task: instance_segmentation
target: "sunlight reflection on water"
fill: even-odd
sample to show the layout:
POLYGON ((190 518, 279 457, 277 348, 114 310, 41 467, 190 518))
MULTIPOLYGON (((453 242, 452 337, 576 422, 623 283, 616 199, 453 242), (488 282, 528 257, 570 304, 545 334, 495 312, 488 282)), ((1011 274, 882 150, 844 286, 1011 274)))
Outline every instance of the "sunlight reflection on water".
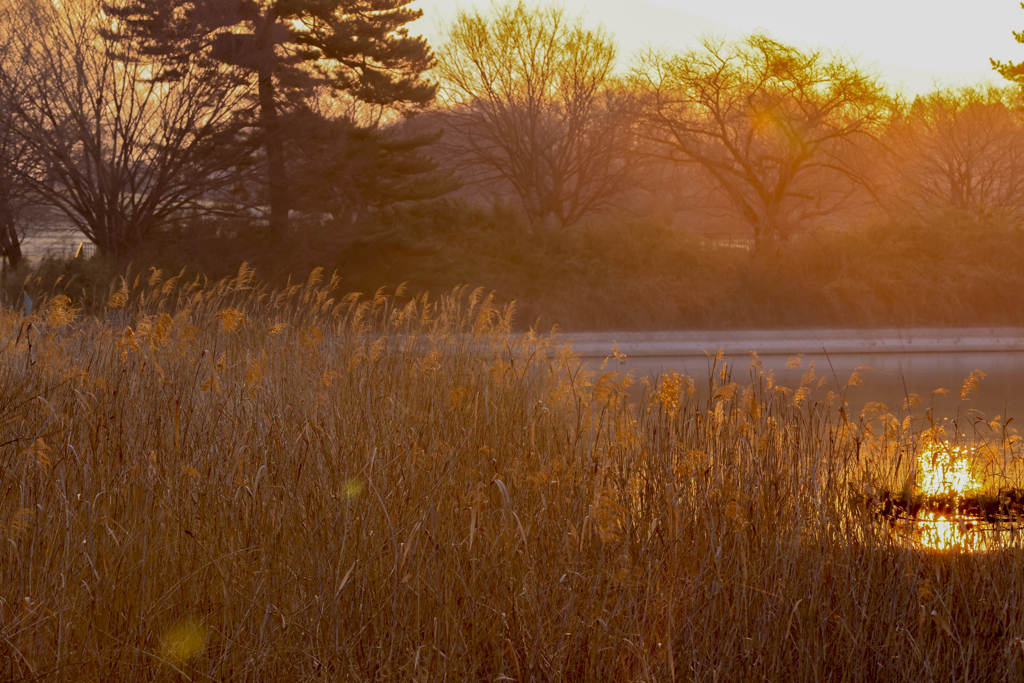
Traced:
POLYGON ((1019 529, 1009 524, 998 525, 982 522, 976 519, 952 518, 930 512, 924 512, 915 520, 905 520, 896 527, 902 543, 909 547, 932 550, 975 553, 980 553, 1021 547, 1022 534, 1019 529))

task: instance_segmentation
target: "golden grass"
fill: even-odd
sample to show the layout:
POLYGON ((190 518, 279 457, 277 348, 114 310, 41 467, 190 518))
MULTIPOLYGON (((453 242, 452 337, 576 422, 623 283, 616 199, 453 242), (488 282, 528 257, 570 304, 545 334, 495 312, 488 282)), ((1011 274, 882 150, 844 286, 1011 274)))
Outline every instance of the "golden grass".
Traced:
MULTIPOLYGON (((1019 680, 1024 666, 1024 556, 1018 544, 976 555, 915 550, 848 503, 848 489, 902 476, 891 456, 915 450, 922 430, 888 415, 870 424, 780 390, 755 365, 747 388, 733 383, 726 369, 710 387, 670 374, 629 405, 626 376, 584 370, 569 349, 535 336, 510 337, 511 310, 497 310, 477 291, 397 305, 397 297, 334 300, 317 270, 307 283, 276 294, 256 287, 245 268, 236 278, 210 286, 152 277, 121 282, 104 318, 78 319, 65 298, 55 297, 29 320, 0 312, 0 680, 449 680, 651 681, 656 680, 1019 680)), ((1019 443, 1003 437, 987 446, 1006 462, 1017 460, 1019 443)))

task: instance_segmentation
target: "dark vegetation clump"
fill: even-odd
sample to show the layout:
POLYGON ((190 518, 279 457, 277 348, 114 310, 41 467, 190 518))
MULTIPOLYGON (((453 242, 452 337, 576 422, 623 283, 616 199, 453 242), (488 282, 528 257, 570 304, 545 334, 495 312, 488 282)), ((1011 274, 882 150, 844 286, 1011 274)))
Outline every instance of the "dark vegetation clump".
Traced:
POLYGON ((62 292, 89 311, 103 309, 115 274, 146 273, 152 268, 216 281, 249 261, 264 282, 282 286, 321 265, 334 272, 337 293, 395 291, 402 285, 409 296, 443 292, 468 283, 494 292, 499 301, 516 303, 518 328, 578 330, 665 330, 753 328, 1017 326, 1024 323, 1024 274, 1018 266, 1024 258, 1024 230, 1019 222, 1005 217, 979 218, 958 211, 878 219, 855 229, 817 231, 763 247, 760 251, 716 244, 695 233, 654 220, 607 217, 567 230, 537 230, 513 208, 500 205, 487 209, 463 201, 443 199, 388 208, 347 232, 326 224, 307 226, 310 238, 285 251, 271 245, 258 228, 226 222, 217 232, 202 223, 164 232, 131 261, 97 257, 90 259, 45 259, 37 266, 8 273, 4 293, 11 306, 17 303, 22 288, 34 298, 62 292))

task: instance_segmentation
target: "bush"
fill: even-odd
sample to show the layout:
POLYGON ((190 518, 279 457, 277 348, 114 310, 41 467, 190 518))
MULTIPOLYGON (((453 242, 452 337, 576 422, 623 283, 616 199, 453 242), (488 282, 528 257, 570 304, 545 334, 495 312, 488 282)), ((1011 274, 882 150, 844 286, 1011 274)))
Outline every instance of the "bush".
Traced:
MULTIPOLYGON (((282 288, 318 264, 335 272, 336 295, 405 287, 410 296, 468 285, 494 292, 501 303, 516 302, 518 326, 546 330, 556 325, 563 330, 748 329, 837 327, 947 327, 1024 325, 1024 272, 1018 266, 1024 259, 1021 224, 995 217, 981 219, 957 213, 884 218, 845 230, 819 231, 784 244, 766 245, 757 253, 704 243, 699 236, 654 220, 608 216, 574 228, 553 231, 532 229, 515 210, 500 205, 487 208, 451 199, 390 207, 357 226, 318 220, 296 221, 296 239, 288 245, 269 244, 254 226, 230 223, 213 230, 209 223, 183 226, 164 234, 133 257, 132 272, 148 277, 152 268, 214 280, 226 276, 244 262, 253 262, 263 281, 282 288)), ((59 289, 87 307, 104 304, 112 276, 129 266, 100 260, 62 262, 47 259, 25 286, 33 295, 59 289)), ((25 283, 25 270, 8 278, 5 293, 11 303, 25 283)))
POLYGON ((56 295, 66 295, 76 306, 89 311, 103 310, 110 292, 110 288, 116 274, 122 271, 116 261, 98 255, 90 258, 68 258, 45 256, 34 267, 24 260, 16 271, 8 272, 3 287, 3 295, 6 305, 16 310, 22 309, 24 295, 28 295, 37 306, 56 295))
MULTIPOLYGON (((382 286, 392 288, 404 282, 411 293, 447 291, 463 283, 495 291, 502 302, 516 301, 520 323, 545 329, 556 324, 565 329, 610 328, 656 329, 705 325, 721 297, 719 270, 710 253, 689 233, 671 229, 656 221, 609 218, 566 230, 532 229, 518 213, 500 205, 491 210, 456 201, 443 201, 390 211, 342 253, 337 265, 343 289, 371 292, 382 286)), ((738 260, 734 254, 728 254, 727 267, 738 260)))

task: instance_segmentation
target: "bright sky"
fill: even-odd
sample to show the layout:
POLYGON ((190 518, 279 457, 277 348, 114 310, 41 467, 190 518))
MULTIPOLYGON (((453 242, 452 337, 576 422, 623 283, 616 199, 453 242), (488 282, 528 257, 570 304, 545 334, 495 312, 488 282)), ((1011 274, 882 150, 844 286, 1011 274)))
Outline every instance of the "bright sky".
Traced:
MULTIPOLYGON (((561 0, 570 14, 585 14, 589 23, 601 23, 617 36, 622 51, 629 54, 646 43, 683 49, 694 44, 705 31, 734 38, 762 28, 774 37, 797 45, 841 48, 861 57, 863 64, 876 64, 887 79, 912 91, 928 90, 934 78, 944 82, 972 82, 989 77, 999 80, 989 67, 989 57, 1024 62, 1024 46, 1015 42, 1011 31, 1024 29, 1024 11, 1017 0, 577 0, 561 0)), ((418 0, 426 15, 416 28, 434 40, 438 23, 451 20, 459 8, 490 6, 489 0, 418 0)))
POLYGON ((799 41, 816 42, 831 46, 845 45, 852 51, 877 60, 907 67, 940 71, 968 71, 989 68, 988 57, 1024 60, 1024 46, 1015 43, 1011 30, 1024 28, 1024 13, 1018 0, 861 0, 855 2, 831 0, 734 0, 714 2, 703 0, 653 0, 658 4, 725 24, 746 33, 762 27, 779 37, 799 41))

